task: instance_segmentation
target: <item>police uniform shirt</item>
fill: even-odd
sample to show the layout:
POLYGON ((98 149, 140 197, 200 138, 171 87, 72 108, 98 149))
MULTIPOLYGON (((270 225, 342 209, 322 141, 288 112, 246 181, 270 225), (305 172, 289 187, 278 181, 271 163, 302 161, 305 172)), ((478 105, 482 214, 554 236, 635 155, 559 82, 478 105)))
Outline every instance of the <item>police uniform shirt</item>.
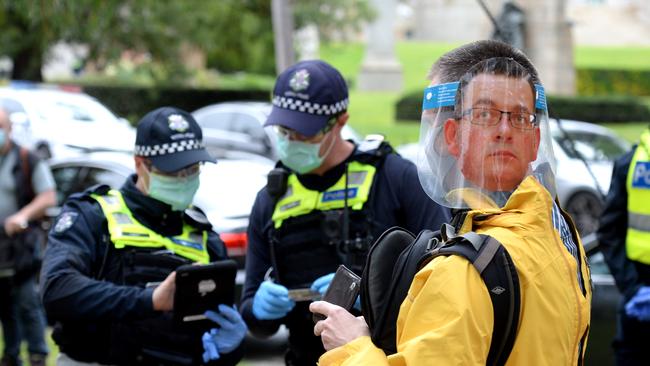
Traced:
MULTIPOLYGON (((43 301, 49 320, 55 322, 75 324, 104 324, 108 321, 118 322, 163 314, 153 310, 152 298, 153 288, 144 288, 117 285, 111 282, 120 277, 120 265, 115 248, 106 248, 113 245, 109 240, 109 234, 106 220, 98 203, 90 197, 90 193, 104 193, 109 189, 106 185, 92 188, 83 193, 73 194, 65 204, 50 233, 41 275, 43 301), (105 265, 105 280, 97 280, 98 272, 105 265)), ((136 220, 162 235, 171 236, 180 234, 182 230, 182 212, 171 211, 171 207, 161 202, 142 194, 135 186, 136 176, 131 175, 120 190, 126 203, 136 220)), ((227 254, 223 243, 214 231, 208 230, 208 252, 212 261, 226 258, 227 254)), ((90 339, 87 345, 72 345, 77 352, 85 347, 88 351, 88 357, 93 357, 94 348, 99 347, 97 352, 102 352, 108 346, 101 341, 109 342, 108 339, 90 339)), ((62 351, 73 357, 60 343, 62 351)), ((110 337, 100 332, 99 337, 110 337)), ((102 360, 91 360, 97 362, 102 360)))

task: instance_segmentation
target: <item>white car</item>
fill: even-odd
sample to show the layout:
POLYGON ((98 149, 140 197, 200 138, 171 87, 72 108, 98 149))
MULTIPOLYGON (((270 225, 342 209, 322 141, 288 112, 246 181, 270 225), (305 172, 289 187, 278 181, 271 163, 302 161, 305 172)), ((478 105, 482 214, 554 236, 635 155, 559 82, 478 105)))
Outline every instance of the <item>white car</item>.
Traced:
MULTIPOLYGON (((248 152, 261 155, 274 160, 278 159, 274 146, 272 132, 262 127, 271 111, 272 105, 267 102, 225 102, 206 106, 191 113, 202 128, 204 137, 204 143, 209 147, 248 152)), ((347 123, 342 130, 342 138, 357 141, 361 141, 359 136, 347 123)))
MULTIPOLYGON (((596 231, 598 223, 598 219, 603 208, 604 196, 609 188, 614 160, 630 148, 630 144, 618 136, 610 129, 590 123, 577 121, 551 119, 549 124, 552 137, 553 150, 557 161, 556 183, 558 196, 561 205, 572 216, 581 235, 585 236, 596 231)), ((399 154, 416 163, 419 148, 417 143, 408 143, 395 148, 399 154)))
POLYGON ((8 113, 13 128, 12 136, 18 143, 35 151, 45 158, 57 155, 77 153, 81 150, 107 150, 132 151, 135 140, 135 129, 124 119, 119 118, 93 97, 80 92, 70 92, 57 89, 31 88, 8 88, 0 88, 0 104, 8 113))

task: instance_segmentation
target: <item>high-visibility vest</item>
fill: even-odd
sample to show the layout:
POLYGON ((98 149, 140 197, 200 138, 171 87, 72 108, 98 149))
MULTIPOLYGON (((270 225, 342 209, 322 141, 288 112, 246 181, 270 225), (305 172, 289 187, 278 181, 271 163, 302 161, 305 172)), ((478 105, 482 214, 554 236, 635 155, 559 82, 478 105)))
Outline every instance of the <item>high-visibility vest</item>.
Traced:
POLYGON ((185 223, 181 234, 173 237, 165 237, 148 228, 135 219, 125 202, 120 191, 111 189, 106 195, 91 195, 99 204, 107 220, 110 239, 116 249, 123 249, 127 247, 146 248, 164 248, 177 255, 188 259, 192 261, 206 264, 210 262, 207 246, 208 233, 204 230, 199 230, 185 223))
POLYGON ((626 250, 628 258, 635 261, 650 265, 650 130, 646 130, 641 136, 640 144, 637 147, 631 162, 627 177, 626 186, 628 194, 628 225, 626 239, 626 250))
MULTIPOLYGON (((302 185, 295 174, 291 174, 287 180, 287 191, 276 203, 272 218, 276 229, 282 226, 283 220, 304 215, 316 210, 324 211, 344 208, 346 199, 345 195, 346 189, 346 174, 342 175, 338 181, 324 192, 310 190, 302 185)), ((347 206, 353 210, 361 210, 368 199, 376 170, 375 166, 352 160, 349 164, 347 171, 347 206)))

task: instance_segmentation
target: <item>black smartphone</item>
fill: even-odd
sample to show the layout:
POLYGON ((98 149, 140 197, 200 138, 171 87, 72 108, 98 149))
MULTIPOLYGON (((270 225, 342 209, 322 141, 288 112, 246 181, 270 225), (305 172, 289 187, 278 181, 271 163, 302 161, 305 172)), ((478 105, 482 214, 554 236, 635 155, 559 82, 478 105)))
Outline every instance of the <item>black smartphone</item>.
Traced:
MULTIPOLYGON (((322 300, 340 306, 346 310, 350 311, 353 307, 360 290, 360 286, 361 278, 352 271, 343 265, 340 265, 337 270, 328 288, 323 296, 322 300)), ((313 321, 315 323, 326 318, 324 315, 317 313, 313 313, 313 321)))
POLYGON ((210 310, 216 311, 219 304, 233 305, 235 298, 235 279, 238 266, 234 260, 222 260, 203 265, 184 265, 176 268, 176 288, 174 298, 174 318, 176 323, 180 325, 193 323, 206 325, 214 327, 216 325, 203 315, 205 311, 210 310))

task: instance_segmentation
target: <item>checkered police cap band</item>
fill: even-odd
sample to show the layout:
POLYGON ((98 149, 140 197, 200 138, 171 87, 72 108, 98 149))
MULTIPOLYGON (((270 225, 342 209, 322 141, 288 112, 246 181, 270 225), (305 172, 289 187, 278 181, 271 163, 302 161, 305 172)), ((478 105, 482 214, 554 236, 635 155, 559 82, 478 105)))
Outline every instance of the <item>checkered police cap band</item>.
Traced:
POLYGON ((135 145, 135 155, 139 156, 150 157, 166 155, 184 151, 197 150, 204 148, 204 146, 200 140, 196 139, 190 140, 183 140, 170 143, 166 143, 154 145, 135 145))
POLYGON ((334 115, 346 110, 349 102, 348 98, 331 105, 326 105, 287 97, 277 96, 277 95, 273 97, 272 102, 274 106, 285 109, 308 113, 315 115, 322 115, 329 116, 334 115))

